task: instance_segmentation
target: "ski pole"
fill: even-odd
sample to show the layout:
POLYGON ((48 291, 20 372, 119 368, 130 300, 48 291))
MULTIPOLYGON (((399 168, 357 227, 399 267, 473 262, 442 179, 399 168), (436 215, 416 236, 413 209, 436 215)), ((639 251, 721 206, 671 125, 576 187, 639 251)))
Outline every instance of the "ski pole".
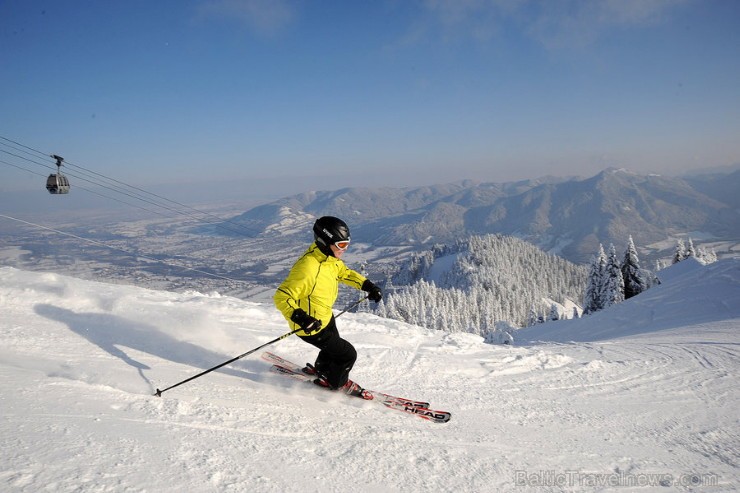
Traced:
MULTIPOLYGON (((298 328, 272 340, 262 345, 233 358, 216 366, 184 380, 162 390, 156 389, 154 396, 161 397, 161 394, 166 391, 186 383, 222 367, 234 362, 259 350, 265 347, 288 337, 302 330, 302 328, 298 328)), ((336 314, 335 319, 369 298, 365 297, 355 302, 350 305, 337 315, 336 314)))
POLYGON ((361 303, 369 299, 369 298, 370 297, 366 296, 365 297, 360 299, 346 307, 346 308, 333 318, 337 318, 343 314, 357 306, 361 303))
POLYGON ((162 393, 166 391, 188 382, 238 360, 263 348, 287 337, 303 329, 298 328, 262 345, 216 366, 191 377, 164 389, 163 390, 157 389, 154 395, 160 397, 162 393))

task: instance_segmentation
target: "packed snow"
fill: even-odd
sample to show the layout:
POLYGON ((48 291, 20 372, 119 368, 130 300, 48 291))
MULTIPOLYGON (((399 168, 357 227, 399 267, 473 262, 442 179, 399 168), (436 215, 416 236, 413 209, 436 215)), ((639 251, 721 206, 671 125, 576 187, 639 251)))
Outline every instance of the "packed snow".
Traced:
MULTIPOLYGON (((373 403, 339 395, 271 373, 257 353, 155 397, 151 394, 287 333, 287 325, 275 308, 213 293, 175 293, 85 281, 60 275, 0 268, 0 430, 0 490, 12 492, 229 492, 360 492, 631 491, 736 491, 740 482, 740 458, 738 373, 740 349, 740 259, 728 259, 708 266, 678 263, 675 274, 665 270, 662 284, 619 305, 580 320, 552 322, 516 333, 516 346, 490 345, 474 334, 433 331, 364 313, 347 313, 337 320, 341 333, 356 345, 360 357, 351 376, 365 387, 415 399, 429 400, 434 408, 452 412, 451 422, 438 425, 373 403)), ((291 335, 268 349, 299 363, 313 360, 317 350, 291 335)))

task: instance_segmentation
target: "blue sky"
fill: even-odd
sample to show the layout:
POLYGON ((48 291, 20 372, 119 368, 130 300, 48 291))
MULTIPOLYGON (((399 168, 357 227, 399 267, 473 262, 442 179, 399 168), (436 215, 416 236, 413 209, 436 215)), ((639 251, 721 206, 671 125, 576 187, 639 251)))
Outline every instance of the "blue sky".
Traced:
MULTIPOLYGON (((740 2, 733 0, 614 0, 594 1, 458 0, 296 1, 280 0, 76 1, 0 0, 0 135, 40 150, 61 154, 72 162, 129 183, 148 185, 198 181, 267 184, 277 193, 367 185, 410 186, 466 180, 502 182, 551 174, 591 176, 610 165, 644 173, 676 174, 691 169, 740 163, 740 2)), ((16 169, 0 166, 3 188, 39 181, 16 169)))

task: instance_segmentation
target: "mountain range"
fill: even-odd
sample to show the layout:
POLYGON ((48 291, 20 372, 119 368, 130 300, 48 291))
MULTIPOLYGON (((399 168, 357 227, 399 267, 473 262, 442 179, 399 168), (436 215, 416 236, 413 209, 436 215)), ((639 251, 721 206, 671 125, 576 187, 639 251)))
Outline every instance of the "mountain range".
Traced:
POLYGON ((547 176, 538 179, 504 183, 480 183, 471 181, 410 188, 348 188, 332 191, 314 191, 283 198, 254 208, 229 220, 247 229, 256 237, 276 232, 288 234, 294 229, 304 233, 307 217, 333 215, 343 218, 351 225, 353 240, 377 246, 413 246, 425 248, 437 243, 449 243, 467 235, 496 233, 515 236, 535 244, 544 250, 578 263, 586 263, 598 249, 599 243, 623 248, 630 234, 641 248, 669 240, 662 248, 672 248, 676 239, 690 235, 716 241, 736 241, 740 239, 740 200, 736 192, 740 187, 740 171, 678 178, 658 175, 642 175, 622 169, 611 168, 589 178, 547 176))

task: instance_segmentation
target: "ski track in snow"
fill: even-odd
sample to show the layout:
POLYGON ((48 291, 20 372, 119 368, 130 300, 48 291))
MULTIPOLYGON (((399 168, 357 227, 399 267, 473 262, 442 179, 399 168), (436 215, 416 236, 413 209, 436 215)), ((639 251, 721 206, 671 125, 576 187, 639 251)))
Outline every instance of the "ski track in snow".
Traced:
MULTIPOLYGON (((274 308, 215 295, 179 294, 94 283, 56 275, 0 268, 0 430, 0 490, 12 492, 174 491, 345 492, 472 491, 734 491, 738 486, 740 457, 738 414, 739 320, 737 316, 684 326, 676 319, 675 329, 589 342, 546 342, 517 347, 486 345, 479 336, 435 332, 366 314, 347 314, 338 319, 340 330, 358 349, 359 357, 352 377, 367 388, 431 402, 432 407, 452 412, 452 420, 443 426, 271 374, 257 354, 155 397, 151 394, 287 332, 287 325, 274 308), (574 471, 585 475, 562 485, 552 477, 574 471), (616 486, 587 483, 603 476, 620 480, 616 486), (642 487, 627 484, 637 478, 663 482, 642 487), (696 474, 707 484, 676 483, 696 474)), ((314 360, 316 350, 292 336, 268 348, 298 363, 314 360)), ((735 264, 730 264, 733 284, 740 282, 735 264)), ((737 300, 730 291, 729 309, 737 312, 737 300)), ((647 307, 634 316, 648 318, 647 307)))

